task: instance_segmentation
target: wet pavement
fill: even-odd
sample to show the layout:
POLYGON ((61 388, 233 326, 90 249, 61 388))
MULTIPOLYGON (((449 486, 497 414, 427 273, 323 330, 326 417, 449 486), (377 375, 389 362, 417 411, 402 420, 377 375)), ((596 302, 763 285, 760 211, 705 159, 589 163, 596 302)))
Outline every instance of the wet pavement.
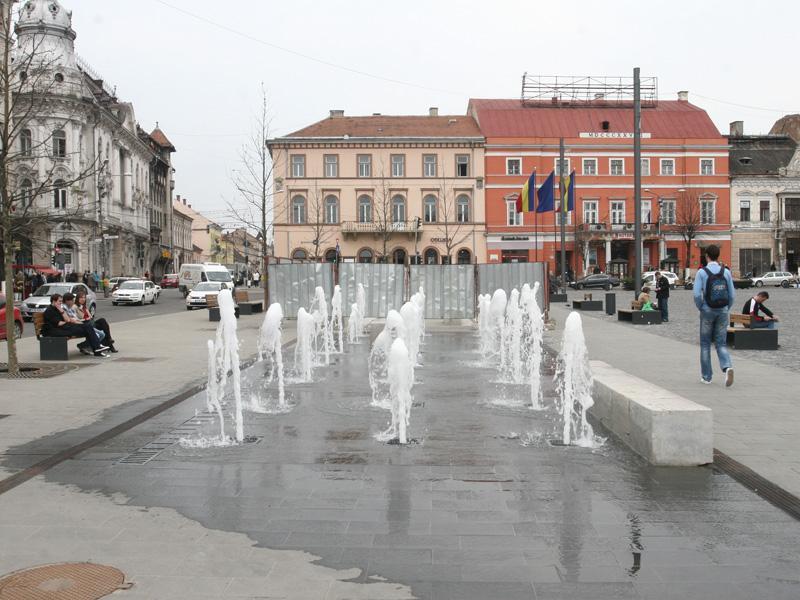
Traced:
MULTIPOLYGON (((651 468, 611 438, 595 450, 550 445, 557 429, 551 389, 545 393, 549 410, 538 414, 525 407, 526 387, 498 383, 496 371, 479 363, 477 336, 471 330, 430 327, 417 376, 409 434, 417 442, 404 447, 379 443, 373 436, 388 425, 389 411, 370 407, 366 343, 351 347, 329 367, 315 369, 315 383, 287 385, 287 396, 294 405, 290 414, 245 414, 245 432, 258 440, 239 447, 198 450, 169 444, 145 465, 118 462, 176 427, 192 437, 215 431, 213 424, 191 418, 206 405, 202 394, 46 473, 46 482, 75 485, 84 493, 142 509, 171 508, 207 529, 243 533, 263 548, 310 551, 326 568, 355 569, 349 581, 365 584, 387 582, 408 585, 415 597, 428 599, 683 598, 800 598, 800 524, 713 468, 675 469, 651 468)), ((274 395, 276 390, 264 383, 261 363, 246 372, 245 395, 274 395)), ((310 589, 307 598, 349 598, 354 596, 310 589)), ((218 572, 235 561, 221 547, 218 572)), ((136 540, 130 533, 112 538, 121 545, 136 540)), ((264 589, 265 597, 287 597, 273 590, 264 589)), ((186 562, 173 565, 179 573, 186 562)))

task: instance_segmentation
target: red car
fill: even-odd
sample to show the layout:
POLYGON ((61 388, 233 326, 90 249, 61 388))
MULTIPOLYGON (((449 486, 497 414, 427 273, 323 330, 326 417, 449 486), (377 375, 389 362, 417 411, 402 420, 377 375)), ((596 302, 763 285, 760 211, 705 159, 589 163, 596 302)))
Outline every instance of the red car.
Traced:
MULTIPOLYGON (((4 340, 7 339, 6 325, 6 300, 5 295, 0 294, 0 340, 4 340)), ((14 307, 15 335, 15 339, 21 338, 23 331, 23 322, 20 310, 16 307, 14 307)))
POLYGON ((178 274, 164 274, 159 285, 163 288, 178 288, 178 274))

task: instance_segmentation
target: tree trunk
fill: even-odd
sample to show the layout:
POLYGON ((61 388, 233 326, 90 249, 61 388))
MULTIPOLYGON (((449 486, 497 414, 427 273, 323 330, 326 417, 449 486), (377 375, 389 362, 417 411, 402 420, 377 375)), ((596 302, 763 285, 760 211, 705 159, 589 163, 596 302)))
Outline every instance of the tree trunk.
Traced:
POLYGON ((8 377, 14 377, 19 375, 19 367, 17 353, 16 340, 14 336, 15 331, 14 308, 14 281, 12 268, 13 262, 13 241, 11 233, 10 218, 9 210, 4 212, 2 229, 6 298, 6 308, 5 321, 7 341, 6 343, 7 351, 8 377))

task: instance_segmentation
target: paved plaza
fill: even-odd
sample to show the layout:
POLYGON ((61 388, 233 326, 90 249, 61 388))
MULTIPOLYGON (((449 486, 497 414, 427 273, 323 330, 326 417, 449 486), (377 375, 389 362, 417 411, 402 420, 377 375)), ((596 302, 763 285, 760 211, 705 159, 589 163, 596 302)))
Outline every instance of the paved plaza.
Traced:
MULTIPOLYGON (((557 428, 551 383, 545 393, 549 410, 535 413, 524 406, 526 387, 500 383, 495 369, 481 363, 474 327, 465 323, 452 326, 430 324, 414 392, 409 434, 416 442, 404 447, 377 442, 374 435, 387 426, 389 412, 370 406, 366 342, 350 347, 329 366, 315 369, 315 382, 287 387, 292 410, 286 414, 245 414, 245 433, 257 440, 239 447, 192 449, 173 443, 143 465, 124 461, 139 449, 178 429, 191 438, 215 432, 215 425, 204 416, 205 396, 202 392, 117 437, 113 437, 0 496, 0 538, 14 541, 0 548, 0 573, 47 562, 90 560, 120 568, 134 587, 112 595, 121 598, 423 598, 428 599, 667 598, 796 598, 800 592, 800 523, 713 467, 678 469, 650 467, 610 436, 597 450, 552 445, 557 428)), ((654 331, 584 317, 590 353, 614 364, 625 351, 651 345, 654 331), (601 340, 610 326, 621 336, 614 350, 601 340)), ((244 396, 275 397, 274 385, 265 382, 263 362, 244 372, 244 396)), ((17 467, 18 457, 42 455, 49 443, 47 435, 6 449, 3 464, 17 467)), ((686 343, 666 339, 663 352, 653 357, 659 373, 687 371, 674 357, 686 343)), ((92 421, 56 435, 80 440, 97 431, 92 421)), ((733 419, 738 408, 721 400, 714 407, 716 419, 733 419)), ((185 321, 197 339, 210 335, 208 325, 185 321)), ((747 369, 732 391, 745 395, 747 369)), ((551 314, 559 325, 568 313, 559 306, 551 314)), ((202 357, 191 372, 202 377, 202 357)), ((619 366, 635 373, 640 362, 619 366)), ((558 326, 547 342, 557 346, 558 326)))

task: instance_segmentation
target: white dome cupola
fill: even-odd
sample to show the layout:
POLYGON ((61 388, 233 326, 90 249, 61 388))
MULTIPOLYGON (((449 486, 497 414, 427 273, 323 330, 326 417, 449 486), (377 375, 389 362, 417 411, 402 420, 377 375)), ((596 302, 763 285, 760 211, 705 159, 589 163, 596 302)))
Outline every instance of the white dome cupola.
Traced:
POLYGON ((74 51, 74 41, 77 33, 72 29, 72 11, 66 10, 58 0, 26 0, 19 9, 18 19, 15 26, 19 50, 36 62, 46 63, 51 67, 63 66, 70 70, 76 70, 74 51))

